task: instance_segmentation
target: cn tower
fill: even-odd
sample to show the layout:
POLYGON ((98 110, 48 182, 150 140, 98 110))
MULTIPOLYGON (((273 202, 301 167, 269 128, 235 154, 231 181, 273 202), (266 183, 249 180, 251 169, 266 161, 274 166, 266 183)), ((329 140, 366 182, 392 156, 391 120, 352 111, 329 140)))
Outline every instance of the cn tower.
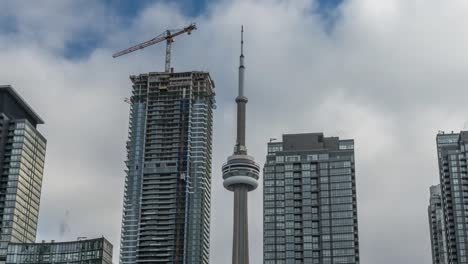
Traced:
POLYGON ((233 233, 233 241, 232 264, 249 264, 248 227, 248 192, 257 189, 260 169, 259 165, 255 162, 253 157, 248 155, 245 140, 246 106, 248 100, 244 93, 244 70, 245 72, 243 49, 243 26, 241 32, 241 50, 239 72, 239 82, 238 95, 236 99, 237 107, 237 137, 233 155, 230 156, 222 168, 224 182, 223 183, 224 187, 229 190, 234 192, 234 210, 233 233))

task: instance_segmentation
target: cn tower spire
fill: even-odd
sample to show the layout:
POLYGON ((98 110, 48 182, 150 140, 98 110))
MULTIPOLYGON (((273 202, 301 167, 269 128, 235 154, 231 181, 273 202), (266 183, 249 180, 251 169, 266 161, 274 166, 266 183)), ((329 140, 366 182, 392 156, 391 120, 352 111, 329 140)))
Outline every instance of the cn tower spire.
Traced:
POLYGON ((239 66, 239 94, 237 95, 242 96, 244 95, 244 77, 245 71, 244 60, 244 56, 243 52, 244 50, 244 40, 243 38, 244 30, 242 25, 241 30, 241 50, 239 66))
POLYGON ((228 157, 227 161, 222 168, 224 182, 223 183, 224 187, 234 193, 233 245, 232 258, 232 264, 249 264, 248 206, 248 192, 256 190, 258 183, 260 168, 252 156, 247 155, 247 150, 245 142, 246 106, 248 100, 244 93, 244 73, 245 69, 244 62, 244 45, 243 35, 244 31, 242 26, 241 33, 241 50, 239 70, 239 85, 238 96, 236 97, 237 109, 237 134, 236 143, 234 149, 234 154, 228 157))
POLYGON ((241 50, 240 61, 239 66, 238 95, 236 99, 237 107, 237 137, 236 144, 234 152, 236 154, 247 154, 247 150, 245 141, 246 105, 248 101, 247 97, 244 94, 245 67, 244 64, 244 40, 243 36, 244 32, 243 25, 241 28, 241 50))

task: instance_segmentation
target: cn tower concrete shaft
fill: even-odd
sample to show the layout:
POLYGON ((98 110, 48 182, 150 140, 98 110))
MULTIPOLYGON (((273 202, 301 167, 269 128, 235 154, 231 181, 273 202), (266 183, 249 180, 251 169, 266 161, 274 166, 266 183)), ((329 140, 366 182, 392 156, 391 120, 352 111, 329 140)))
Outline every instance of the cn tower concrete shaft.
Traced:
POLYGON ((247 201, 248 193, 248 186, 244 185, 237 185, 234 190, 234 216, 233 239, 233 245, 232 264, 249 264, 249 254, 248 231, 248 205, 247 201))

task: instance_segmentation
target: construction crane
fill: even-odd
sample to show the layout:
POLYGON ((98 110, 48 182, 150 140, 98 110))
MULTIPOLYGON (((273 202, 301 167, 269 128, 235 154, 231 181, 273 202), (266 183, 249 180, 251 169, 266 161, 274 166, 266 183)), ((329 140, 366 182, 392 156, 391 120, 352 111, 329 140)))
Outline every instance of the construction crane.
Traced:
POLYGON ((192 31, 197 29, 196 25, 197 24, 193 23, 188 26, 182 29, 171 30, 167 30, 163 33, 152 39, 142 43, 136 45, 122 51, 116 53, 111 56, 114 58, 139 50, 152 45, 156 44, 165 40, 166 42, 165 72, 169 72, 171 63, 171 47, 175 37, 180 35, 186 33, 190 35, 192 31))

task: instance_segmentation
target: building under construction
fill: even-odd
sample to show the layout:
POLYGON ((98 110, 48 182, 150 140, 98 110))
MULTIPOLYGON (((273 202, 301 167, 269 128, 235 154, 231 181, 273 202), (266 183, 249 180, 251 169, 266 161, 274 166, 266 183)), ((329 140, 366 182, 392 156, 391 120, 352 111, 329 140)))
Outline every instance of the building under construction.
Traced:
POLYGON ((133 84, 132 95, 129 101, 130 105, 129 138, 127 144, 127 171, 125 187, 120 260, 120 264, 135 263, 209 263, 211 166, 213 109, 215 105, 214 96, 214 83, 208 72, 152 72, 129 77, 133 84))

